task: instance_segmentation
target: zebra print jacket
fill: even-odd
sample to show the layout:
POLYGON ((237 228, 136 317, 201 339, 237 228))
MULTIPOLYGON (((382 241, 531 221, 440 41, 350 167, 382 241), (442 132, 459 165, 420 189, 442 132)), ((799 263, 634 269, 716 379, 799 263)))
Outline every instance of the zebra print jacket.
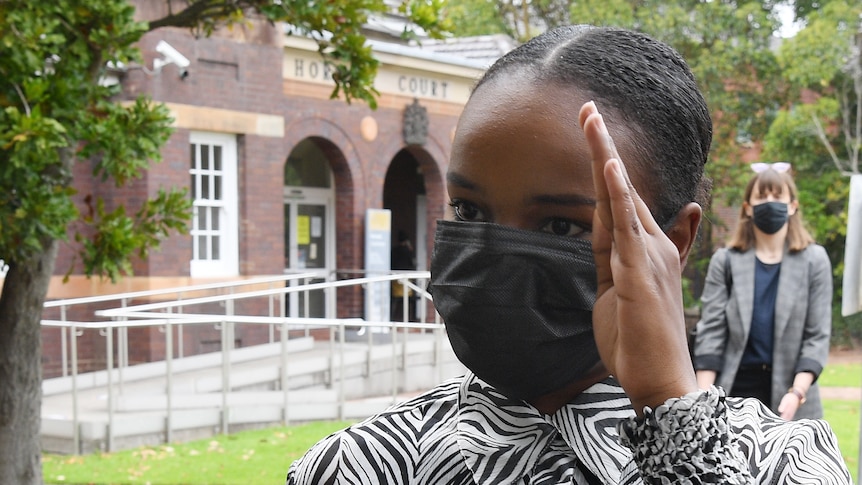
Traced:
POLYGON ((532 485, 653 484, 853 484, 830 426, 823 420, 784 421, 754 399, 726 398, 720 387, 674 399, 653 410, 647 408, 643 419, 637 419, 621 386, 611 378, 595 385, 553 415, 544 415, 524 402, 506 398, 472 374, 447 381, 424 394, 323 439, 289 467, 287 485, 362 484, 473 485, 528 484, 532 485))

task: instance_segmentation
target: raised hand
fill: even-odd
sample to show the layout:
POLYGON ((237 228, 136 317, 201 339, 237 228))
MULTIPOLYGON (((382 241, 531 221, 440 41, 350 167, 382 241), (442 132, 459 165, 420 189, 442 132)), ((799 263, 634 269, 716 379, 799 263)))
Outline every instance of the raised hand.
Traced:
POLYGON ((579 120, 592 154, 593 177, 596 194, 596 207, 593 224, 593 249, 598 273, 598 292, 593 314, 594 331, 601 357, 606 367, 618 380, 630 398, 637 413, 641 414, 644 406, 655 407, 667 400, 697 390, 695 375, 690 362, 685 331, 681 285, 681 251, 654 220, 647 205, 636 190, 616 149, 602 116, 593 102, 588 102, 580 109, 579 120))

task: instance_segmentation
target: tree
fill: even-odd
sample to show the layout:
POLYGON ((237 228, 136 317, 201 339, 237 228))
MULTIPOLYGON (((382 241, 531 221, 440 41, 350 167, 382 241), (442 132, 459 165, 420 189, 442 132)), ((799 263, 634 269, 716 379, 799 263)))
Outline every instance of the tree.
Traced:
MULTIPOLYGON (((94 176, 121 186, 134 179, 160 158, 160 148, 170 134, 168 109, 143 98, 127 105, 111 101, 118 89, 98 83, 109 67, 141 60, 135 43, 149 30, 167 26, 186 27, 206 36, 223 26, 256 19, 290 23, 296 33, 314 35, 337 84, 332 96, 363 100, 374 106, 373 80, 377 65, 361 31, 368 14, 389 12, 384 0, 334 0, 327 2, 295 0, 166 0, 168 16, 147 23, 134 21, 135 7, 126 0, 58 0, 47 2, 5 0, 0 3, 0 237, 0 256, 8 266, 0 301, 0 483, 41 484, 40 416, 41 410, 41 356, 40 321, 59 241, 67 239, 67 227, 79 227, 74 236, 80 248, 79 258, 85 273, 115 279, 131 271, 131 257, 144 257, 171 231, 184 231, 190 216, 190 202, 184 191, 163 190, 129 214, 123 206, 107 210, 102 200, 90 198, 84 214, 73 203, 72 165, 85 161, 92 164, 94 176)), ((432 35, 439 35, 444 26, 439 0, 403 0, 398 10, 432 35)))
POLYGON ((834 0, 823 4, 797 3, 797 16, 803 15, 805 27, 780 47, 779 58, 783 75, 792 88, 789 101, 777 114, 764 139, 764 157, 791 161, 796 171, 802 205, 805 209, 805 216, 816 240, 826 247, 833 264, 836 309, 833 321, 833 341, 846 342, 862 337, 862 328, 854 327, 853 319, 840 317, 837 308, 842 299, 846 233, 848 225, 847 203, 849 196, 849 182, 846 176, 862 173, 862 57, 862 4, 834 0), (804 93, 807 102, 798 102, 804 93))
MULTIPOLYGON (((672 45, 686 58, 707 98, 715 123, 714 139, 722 142, 713 144, 710 175, 722 185, 732 186, 739 174, 735 170, 740 154, 765 135, 772 119, 784 100, 787 89, 773 47, 780 24, 776 2, 765 2, 750 0, 705 2, 694 0, 525 0, 484 0, 496 2, 499 17, 510 35, 531 37, 542 30, 569 23, 623 27, 645 32, 672 45), (516 10, 521 12, 520 16, 513 15, 516 10), (529 31, 524 25, 533 26, 529 31)), ((487 21, 484 17, 469 19, 456 23, 455 34, 460 35, 466 30, 473 34, 484 25, 492 31, 499 31, 496 23, 487 21)), ((482 0, 450 0, 450 8, 454 9, 482 0)))
POLYGON ((455 2, 449 2, 447 9, 453 32, 460 37, 496 34, 506 34, 513 38, 517 38, 516 32, 510 30, 503 18, 498 13, 498 7, 497 0, 459 0, 455 2))
POLYGON ((783 147, 788 135, 817 139, 825 150, 830 163, 843 175, 860 174, 862 157, 862 5, 833 1, 809 12, 805 28, 781 47, 780 60, 785 78, 797 89, 813 93, 816 99, 812 104, 790 106, 785 110, 786 116, 798 119, 801 123, 789 130, 787 124, 776 124, 770 131, 768 150, 790 155, 783 147))

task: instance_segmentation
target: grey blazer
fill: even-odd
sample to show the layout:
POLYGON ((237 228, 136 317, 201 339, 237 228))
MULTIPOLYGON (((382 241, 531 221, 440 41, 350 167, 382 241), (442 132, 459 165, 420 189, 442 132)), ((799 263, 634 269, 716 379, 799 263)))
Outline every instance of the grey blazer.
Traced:
MULTIPOLYGON (((832 305, 832 284, 831 263, 825 250, 821 245, 812 244, 802 251, 793 254, 785 250, 780 269, 778 292, 776 299, 772 382, 771 389, 773 408, 775 412, 797 373, 807 371, 819 376, 827 360, 830 346, 832 305)), ((710 262, 701 299, 702 309, 701 319, 697 324, 694 351, 695 369, 714 370, 718 372, 716 383, 733 396, 732 386, 748 339, 754 303, 755 250, 740 252, 723 248, 716 251, 710 262), (729 296, 726 289, 725 259, 729 257, 732 277, 732 289, 729 296)), ((815 380, 795 418, 821 418, 823 413, 818 385, 815 380)))

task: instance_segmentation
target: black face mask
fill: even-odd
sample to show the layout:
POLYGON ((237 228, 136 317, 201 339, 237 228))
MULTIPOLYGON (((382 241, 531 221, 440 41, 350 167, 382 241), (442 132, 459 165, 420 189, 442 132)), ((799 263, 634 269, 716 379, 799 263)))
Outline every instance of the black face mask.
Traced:
POLYGON ((596 271, 590 242, 579 239, 511 228, 494 224, 438 221, 431 264, 431 290, 435 306, 445 323, 450 341, 459 360, 479 377, 509 397, 527 400, 561 388, 583 377, 600 362, 592 328, 592 310, 596 297, 596 271))
POLYGON ((753 222, 756 227, 766 234, 774 234, 780 230, 788 221, 788 204, 782 202, 770 201, 753 206, 753 222))

